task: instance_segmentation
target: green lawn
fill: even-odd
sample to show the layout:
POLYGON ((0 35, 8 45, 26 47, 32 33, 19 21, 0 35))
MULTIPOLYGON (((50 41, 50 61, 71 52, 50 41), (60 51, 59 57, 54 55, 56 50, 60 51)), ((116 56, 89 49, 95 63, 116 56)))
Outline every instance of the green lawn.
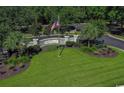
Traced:
POLYGON ((17 75, 9 78, 5 80, 0 80, 0 86, 114 86, 117 84, 124 84, 124 53, 119 50, 118 50, 120 54, 117 57, 113 58, 99 58, 90 56, 77 49, 73 49, 69 48, 71 49, 65 49, 61 57, 57 57, 58 51, 41 52, 41 53, 33 57, 31 65, 28 70, 17 75))

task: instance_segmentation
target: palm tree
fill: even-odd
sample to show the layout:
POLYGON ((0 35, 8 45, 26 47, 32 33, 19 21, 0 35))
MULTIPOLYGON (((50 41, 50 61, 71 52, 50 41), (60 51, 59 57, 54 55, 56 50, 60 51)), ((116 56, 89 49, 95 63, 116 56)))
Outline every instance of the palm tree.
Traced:
POLYGON ((9 32, 10 30, 11 32, 11 28, 8 24, 7 26, 7 23, 3 24, 5 23, 1 23, 0 26, 0 47, 2 47, 4 41, 9 32))
POLYGON ((23 34, 19 32, 11 32, 7 37, 5 40, 4 44, 3 45, 7 50, 8 48, 8 50, 10 54, 11 57, 12 53, 16 50, 20 51, 20 50, 22 46, 22 44, 24 40, 23 34))
POLYGON ((93 20, 91 21, 85 25, 81 32, 81 36, 83 39, 88 41, 87 44, 88 42, 88 47, 90 47, 90 41, 94 40, 102 36, 107 29, 106 30, 106 25, 104 21, 102 20, 93 20))

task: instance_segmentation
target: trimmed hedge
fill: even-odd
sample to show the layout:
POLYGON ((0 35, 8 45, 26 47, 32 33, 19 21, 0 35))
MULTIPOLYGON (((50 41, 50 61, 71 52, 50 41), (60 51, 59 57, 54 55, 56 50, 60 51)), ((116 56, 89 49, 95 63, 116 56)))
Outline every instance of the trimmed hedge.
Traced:
POLYGON ((27 56, 21 56, 16 58, 15 56, 12 56, 4 63, 9 65, 12 66, 16 66, 17 64, 30 62, 30 58, 27 56))
POLYGON ((37 54, 41 51, 42 51, 42 50, 39 45, 34 45, 36 46, 31 46, 25 49, 25 52, 27 53, 23 53, 28 55, 31 56, 37 54))
POLYGON ((79 47, 81 45, 73 41, 67 41, 66 44, 67 47, 79 47))
POLYGON ((91 47, 83 46, 79 49, 81 49, 81 51, 88 53, 90 53, 96 51, 98 49, 95 47, 91 47))
POLYGON ((17 62, 18 64, 18 59, 17 61, 16 56, 12 56, 4 63, 7 64, 8 64, 12 66, 16 66, 17 62))

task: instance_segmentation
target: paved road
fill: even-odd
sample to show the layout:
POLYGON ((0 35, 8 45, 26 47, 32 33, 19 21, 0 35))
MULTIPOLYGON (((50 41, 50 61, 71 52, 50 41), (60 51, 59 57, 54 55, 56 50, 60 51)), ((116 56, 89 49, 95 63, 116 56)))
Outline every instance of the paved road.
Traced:
MULTIPOLYGON (((104 35, 101 39, 100 37, 100 40, 104 40, 104 43, 109 45, 117 47, 124 50, 124 40, 120 40, 112 36, 108 35, 105 36, 104 35)), ((58 37, 57 36, 53 36, 51 37, 51 36, 48 38, 58 37)), ((43 38, 39 38, 41 39, 44 39, 44 36, 43 38)), ((45 37, 46 38, 47 38, 49 37, 45 37)))
POLYGON ((105 35, 107 36, 105 36, 100 39, 104 40, 104 43, 109 45, 117 47, 124 50, 124 41, 117 39, 113 37, 109 36, 105 35))

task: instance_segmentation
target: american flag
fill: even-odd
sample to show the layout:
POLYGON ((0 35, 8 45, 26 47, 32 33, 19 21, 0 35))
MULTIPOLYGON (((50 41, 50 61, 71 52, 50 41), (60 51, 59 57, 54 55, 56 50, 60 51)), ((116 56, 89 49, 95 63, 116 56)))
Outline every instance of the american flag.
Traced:
POLYGON ((52 32, 55 28, 59 28, 60 26, 60 25, 59 21, 55 21, 52 25, 51 28, 51 30, 52 32))

